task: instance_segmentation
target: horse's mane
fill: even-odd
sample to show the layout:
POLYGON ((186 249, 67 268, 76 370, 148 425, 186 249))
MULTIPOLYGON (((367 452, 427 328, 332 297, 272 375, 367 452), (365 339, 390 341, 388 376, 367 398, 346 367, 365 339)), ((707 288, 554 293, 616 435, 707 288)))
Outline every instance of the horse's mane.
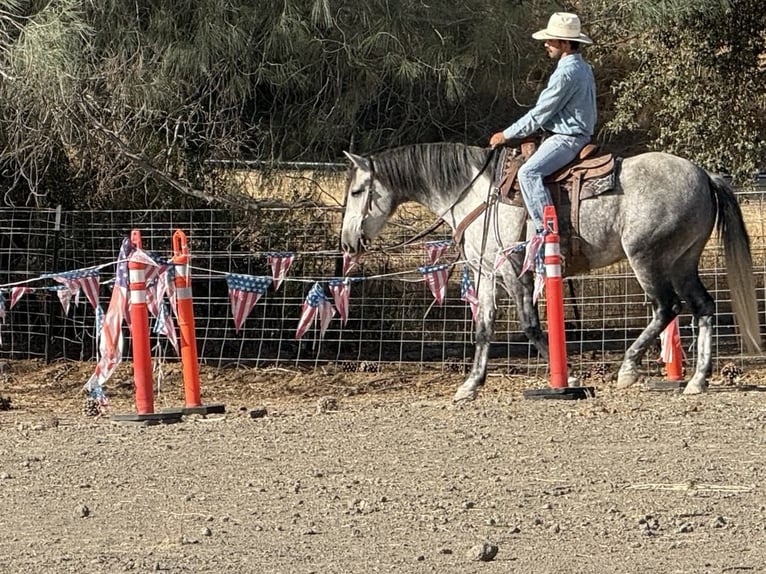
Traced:
POLYGON ((376 177, 387 187, 409 198, 423 197, 432 189, 438 189, 446 195, 463 189, 475 175, 475 170, 480 169, 485 163, 489 150, 457 143, 443 143, 416 144, 390 149, 372 157, 376 177))

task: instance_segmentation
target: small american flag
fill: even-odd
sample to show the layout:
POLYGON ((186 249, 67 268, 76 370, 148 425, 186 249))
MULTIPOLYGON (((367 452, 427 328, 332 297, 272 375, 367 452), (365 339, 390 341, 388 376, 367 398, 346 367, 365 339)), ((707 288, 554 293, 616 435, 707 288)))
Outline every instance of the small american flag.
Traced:
POLYGON ((17 286, 12 288, 11 295, 11 299, 9 309, 12 309, 16 304, 24 295, 33 291, 30 287, 17 286))
POLYGON ((159 305, 159 310, 153 328, 153 333, 163 335, 169 340, 177 354, 179 350, 176 329, 172 317, 172 315, 168 309, 167 305, 164 302, 159 305))
POLYGON ((299 339, 303 336, 315 319, 318 312, 320 318, 320 338, 323 337, 326 330, 330 322, 336 313, 335 309, 327 299, 321 285, 317 282, 311 288, 302 306, 301 315, 295 338, 299 339))
POLYGON ((464 265, 463 267, 461 281, 461 300, 469 304, 471 309, 474 321, 477 321, 477 316, 479 301, 473 284, 471 280, 470 273, 468 266, 464 265))
POLYGON ((348 252, 344 252, 343 257, 343 277, 347 276, 350 271, 359 264, 359 255, 350 253, 348 252))
POLYGON ((423 276, 438 304, 441 305, 445 299, 446 294, 446 290, 449 274, 450 265, 445 264, 434 266, 425 266, 417 268, 423 276))
POLYGON ((453 241, 449 240, 442 241, 433 241, 425 243, 424 247, 428 256, 428 263, 431 265, 435 264, 448 249, 453 245, 453 241))
POLYGON ((278 290, 286 276, 294 260, 294 253, 288 252, 282 253, 271 253, 267 254, 267 260, 271 267, 275 291, 278 290))
POLYGON ((69 313, 70 305, 72 297, 72 292, 69 286, 65 285, 60 285, 50 288, 56 292, 63 309, 65 317, 69 313))
MULTIPOLYGON (((95 310, 99 304, 99 270, 90 268, 92 269, 82 269, 54 274, 49 277, 60 283, 69 291, 70 295, 75 297, 75 305, 79 304, 79 295, 81 288, 95 310)), ((61 294, 59 291, 59 297, 61 298, 61 294)))
POLYGON ((340 316, 342 323, 345 327, 348 319, 348 315, 350 294, 350 286, 347 281, 339 280, 331 280, 329 283, 329 289, 332 294, 335 307, 340 316))
POLYGON ((123 340, 122 323, 127 318, 129 273, 128 266, 128 259, 135 246, 129 238, 125 237, 122 242, 116 266, 113 290, 109 305, 103 319, 99 346, 100 358, 93 375, 90 378, 85 387, 88 392, 103 387, 104 382, 110 378, 122 360, 123 340))
POLYGON ((238 332, 255 305, 263 294, 265 294, 272 283, 272 278, 264 276, 254 276, 238 274, 227 274, 226 279, 229 290, 229 294, 232 307, 232 311, 235 327, 235 332, 238 332))

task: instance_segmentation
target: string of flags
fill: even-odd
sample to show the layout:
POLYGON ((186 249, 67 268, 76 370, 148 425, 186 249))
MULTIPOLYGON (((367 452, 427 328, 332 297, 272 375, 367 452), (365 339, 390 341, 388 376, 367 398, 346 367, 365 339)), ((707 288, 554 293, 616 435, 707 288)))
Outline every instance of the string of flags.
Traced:
MULTIPOLYGON (((86 387, 94 397, 101 396, 103 384, 113 373, 121 361, 124 343, 122 329, 124 323, 130 325, 129 262, 139 262, 145 265, 145 276, 147 308, 154 319, 152 333, 165 336, 178 353, 178 342, 174 319, 177 315, 175 287, 175 267, 171 260, 142 250, 127 237, 121 243, 112 282, 112 294, 106 310, 98 303, 102 269, 113 264, 42 275, 39 279, 50 279, 57 284, 46 288, 56 293, 66 316, 73 305, 79 306, 82 294, 94 310, 97 366, 86 387)), ((319 282, 313 283, 302 305, 295 338, 300 340, 308 330, 318 322, 320 340, 336 314, 344 327, 349 319, 351 283, 365 279, 345 276, 359 263, 356 256, 346 253, 343 260, 344 278, 329 279, 327 286, 328 294, 319 282)), ((271 289, 277 291, 286 279, 296 256, 291 252, 272 252, 265 254, 272 276, 255 276, 233 273, 225 273, 235 331, 239 332, 258 301, 271 289)), ((418 268, 438 304, 444 303, 452 263, 438 263, 453 245, 453 241, 434 241, 425 244, 427 265, 418 268)), ((12 309, 26 295, 37 290, 25 284, 10 287, 10 303, 0 289, 0 323, 5 323, 6 311, 12 309)), ((468 266, 462 268, 460 299, 470 305, 474 321, 477 315, 478 301, 468 266)))

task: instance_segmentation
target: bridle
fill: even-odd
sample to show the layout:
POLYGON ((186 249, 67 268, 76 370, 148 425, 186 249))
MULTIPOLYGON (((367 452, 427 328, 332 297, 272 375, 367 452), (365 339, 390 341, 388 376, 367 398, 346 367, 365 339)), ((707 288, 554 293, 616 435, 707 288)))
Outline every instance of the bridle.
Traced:
MULTIPOLYGON (((430 234, 435 231, 446 222, 445 218, 454 208, 458 204, 463 200, 468 192, 489 167, 498 149, 493 146, 489 151, 481 168, 466 186, 461 191, 453 202, 436 218, 432 224, 412 237, 395 245, 382 249, 383 252, 388 252, 396 250, 409 245, 430 234)), ((375 165, 372 158, 368 158, 370 175, 368 183, 364 191, 367 195, 364 202, 361 213, 361 218, 362 224, 369 215, 372 206, 373 194, 373 190, 375 179, 375 165)), ((366 249, 364 233, 360 223, 360 243, 366 249)), ((458 244, 460 238, 456 238, 458 244)))

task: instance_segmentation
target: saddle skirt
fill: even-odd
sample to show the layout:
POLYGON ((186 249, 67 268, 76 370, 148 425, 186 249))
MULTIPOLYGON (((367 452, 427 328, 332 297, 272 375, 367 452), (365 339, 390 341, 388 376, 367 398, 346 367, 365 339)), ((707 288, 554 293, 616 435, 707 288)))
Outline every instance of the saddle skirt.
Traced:
MULTIPOLYGON (((587 144, 580 152, 575 160, 543 180, 551 194, 558 218, 561 254, 566 266, 566 274, 571 275, 586 271, 589 267, 589 262, 581 250, 580 223, 579 217, 581 202, 615 189, 621 160, 610 153, 599 153, 599 148, 593 144, 587 144)), ((499 190, 500 201, 525 208, 517 176, 518 171, 524 161, 534 153, 537 145, 531 141, 523 142, 520 149, 503 147, 495 171, 495 188, 499 190)))

